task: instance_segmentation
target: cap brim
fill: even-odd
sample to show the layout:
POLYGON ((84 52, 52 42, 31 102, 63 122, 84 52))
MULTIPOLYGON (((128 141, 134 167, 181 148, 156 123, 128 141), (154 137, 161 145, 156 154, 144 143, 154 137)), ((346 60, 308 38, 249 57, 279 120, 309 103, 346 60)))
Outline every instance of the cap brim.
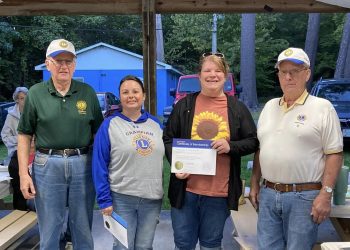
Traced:
POLYGON ((275 64, 275 68, 277 68, 280 63, 284 61, 289 61, 296 64, 301 65, 305 63, 306 62, 297 59, 291 58, 287 58, 285 59, 284 59, 280 61, 275 64))
POLYGON ((74 56, 76 56, 76 55, 69 51, 65 50, 58 50, 60 51, 56 51, 48 55, 48 56, 53 57, 54 57, 64 52, 66 52, 70 53, 74 56))

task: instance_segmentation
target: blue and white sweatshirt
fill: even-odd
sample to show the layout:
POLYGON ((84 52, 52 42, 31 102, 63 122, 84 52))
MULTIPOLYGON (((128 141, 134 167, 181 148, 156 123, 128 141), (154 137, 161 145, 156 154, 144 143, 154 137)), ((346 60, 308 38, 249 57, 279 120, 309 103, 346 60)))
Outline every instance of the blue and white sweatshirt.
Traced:
POLYGON ((142 112, 141 117, 135 122, 118 112, 110 117, 106 118, 100 127, 94 139, 92 169, 94 183, 97 195, 97 200, 98 204, 101 209, 112 206, 112 200, 111 191, 123 194, 135 196, 150 199, 162 199, 163 195, 163 190, 162 185, 164 146, 162 139, 162 128, 158 119, 146 112, 142 112))

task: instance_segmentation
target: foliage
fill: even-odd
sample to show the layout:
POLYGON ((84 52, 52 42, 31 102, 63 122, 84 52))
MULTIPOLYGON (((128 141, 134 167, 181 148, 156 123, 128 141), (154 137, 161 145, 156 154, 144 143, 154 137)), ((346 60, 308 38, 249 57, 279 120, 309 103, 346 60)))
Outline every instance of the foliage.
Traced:
MULTIPOLYGON (((165 57, 167 63, 172 65, 176 68, 185 73, 190 73, 197 72, 198 59, 202 53, 211 50, 211 20, 212 15, 206 14, 190 15, 182 14, 170 15, 171 21, 173 25, 170 32, 165 31, 164 35, 165 35, 164 39, 165 57)), ((163 24, 163 29, 166 30, 163 24)))
POLYGON ((341 39, 345 14, 322 14, 321 19, 319 39, 319 47, 316 59, 315 68, 314 79, 317 80, 321 77, 326 78, 332 78, 334 74, 339 48, 340 41, 341 39))
POLYGON ((278 36, 273 38, 273 32, 276 28, 279 21, 282 17, 282 14, 271 15, 267 14, 261 14, 256 17, 257 18, 256 23, 257 24, 256 31, 256 55, 258 55, 256 59, 257 90, 258 95, 265 96, 275 92, 276 86, 279 90, 279 85, 276 80, 276 76, 274 67, 278 53, 288 46, 288 41, 278 36))
MULTIPOLYGON (((23 85, 28 87, 41 80, 42 74, 34 70, 35 65, 43 63, 47 46, 51 40, 63 37, 73 41, 77 50, 87 47, 99 42, 104 42, 142 55, 142 16, 134 15, 82 16, 22 16, 0 17, 0 101, 11 99, 12 92, 16 86, 23 85)), ((280 51, 289 46, 304 47, 308 18, 307 14, 300 13, 274 14, 256 14, 256 38, 255 43, 257 92, 259 96, 275 96, 280 94, 279 84, 276 78, 274 66, 276 58, 280 51)), ((162 14, 165 55, 166 63, 170 64, 184 73, 193 73, 197 71, 199 58, 203 52, 211 51, 212 27, 212 14, 162 14)), ((321 14, 321 25, 319 37, 319 47, 316 59, 314 77, 316 81, 320 76, 327 77, 332 77, 334 72, 342 34, 345 14, 321 14)), ((217 50, 223 53, 238 81, 240 70, 240 48, 241 14, 218 14, 217 29, 217 50)))
MULTIPOLYGON (((171 20, 171 29, 165 33, 165 56, 167 63, 171 64, 186 73, 192 73, 196 72, 198 63, 198 58, 203 52, 210 51, 211 47, 212 23, 212 14, 188 15, 180 14, 182 15, 169 15, 166 24, 171 20)), ((278 37, 273 37, 273 32, 276 28, 277 23, 283 18, 283 14, 257 14, 256 39, 256 54, 257 88, 259 94, 265 95, 275 89, 275 80, 274 61, 279 51, 288 46, 288 42, 278 37)), ((217 42, 218 51, 224 53, 226 59, 230 66, 231 70, 236 76, 236 80, 239 80, 240 64, 240 48, 241 16, 237 14, 224 14, 218 15, 217 42)))
POLYGON ((6 100, 6 96, 10 95, 13 88, 13 84, 9 80, 15 72, 13 70, 15 63, 10 56, 14 49, 14 45, 15 41, 19 39, 19 33, 12 28, 9 23, 4 20, 0 20, 0 73, 1 71, 0 78, 0 101, 6 100))
POLYGON ((35 65, 43 63, 45 56, 47 46, 51 40, 59 38, 66 38, 74 43, 77 50, 90 46, 98 42, 103 42, 142 54, 142 29, 140 16, 133 15, 125 16, 114 16, 44 16, 22 17, 0 17, 0 50, 0 101, 9 100, 15 87, 21 85, 29 87, 35 83, 41 80, 42 73, 34 70, 35 65))

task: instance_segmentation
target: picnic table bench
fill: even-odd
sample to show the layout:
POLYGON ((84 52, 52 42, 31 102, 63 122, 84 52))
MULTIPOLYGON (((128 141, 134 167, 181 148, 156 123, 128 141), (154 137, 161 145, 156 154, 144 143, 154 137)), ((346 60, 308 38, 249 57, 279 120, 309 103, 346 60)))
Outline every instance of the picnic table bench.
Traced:
POLYGON ((0 250, 3 250, 7 248, 33 227, 37 224, 37 216, 35 212, 29 211, 25 211, 15 210, 10 213, 4 217, 0 219, 0 250))
POLYGON ((248 198, 245 198, 245 203, 239 206, 239 211, 231 211, 231 218, 233 222, 235 228, 233 234, 234 238, 240 246, 241 249, 248 250, 252 250, 257 249, 257 230, 256 226, 257 226, 258 215, 255 209, 248 198))

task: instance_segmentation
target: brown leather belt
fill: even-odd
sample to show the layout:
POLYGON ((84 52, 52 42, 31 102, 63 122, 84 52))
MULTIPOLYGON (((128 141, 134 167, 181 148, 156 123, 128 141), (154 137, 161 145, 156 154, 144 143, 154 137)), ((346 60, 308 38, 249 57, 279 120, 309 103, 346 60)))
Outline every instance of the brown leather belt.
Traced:
POLYGON ((322 184, 320 182, 314 183, 303 183, 291 184, 275 183, 264 180, 263 184, 267 187, 279 192, 297 192, 315 190, 319 190, 322 188, 322 184))
POLYGON ((83 147, 83 148, 65 149, 50 149, 40 148, 37 150, 41 153, 51 155, 58 155, 62 156, 67 157, 78 155, 87 154, 89 151, 89 147, 83 147))

